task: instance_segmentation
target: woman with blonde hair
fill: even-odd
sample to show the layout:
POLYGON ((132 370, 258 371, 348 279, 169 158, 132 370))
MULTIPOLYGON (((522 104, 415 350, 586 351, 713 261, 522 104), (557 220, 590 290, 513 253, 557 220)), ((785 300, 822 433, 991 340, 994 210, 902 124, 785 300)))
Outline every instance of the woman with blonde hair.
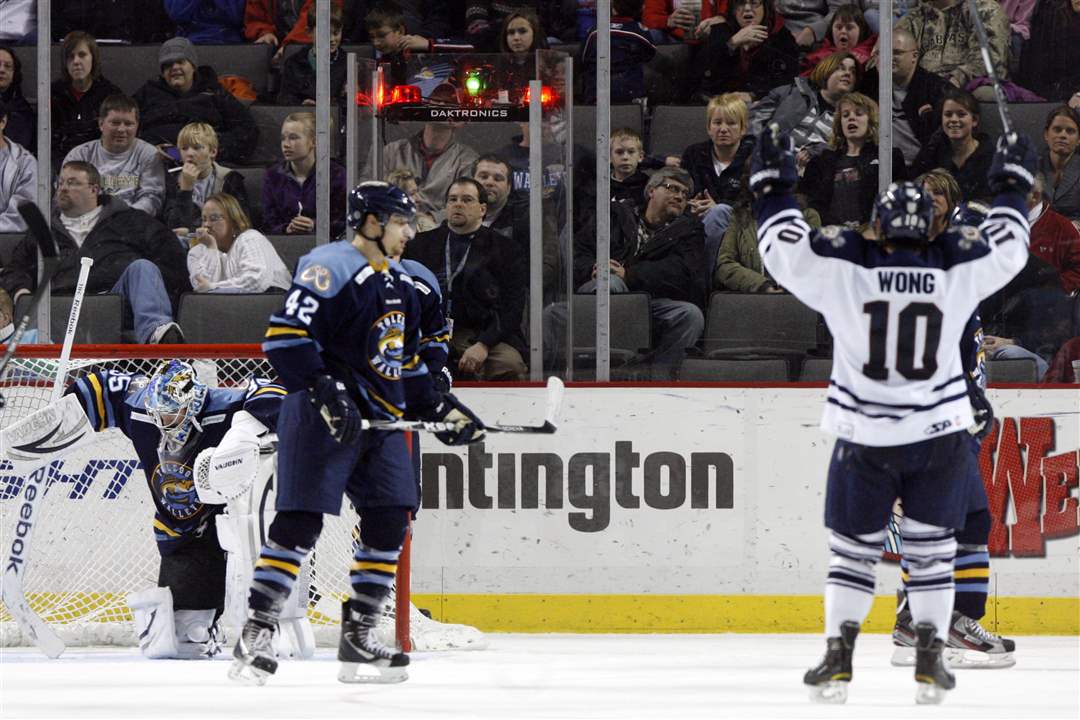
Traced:
MULTIPOLYGON (((857 92, 844 94, 837 102, 828 149, 810 159, 800 185, 800 190, 807 198, 809 205, 819 212, 825 225, 840 225, 856 228, 869 222, 877 194, 878 182, 878 150, 879 113, 877 103, 867 96, 857 92)), ((892 148, 892 178, 897 181, 907 179, 907 170, 900 148, 892 148)))
MULTIPOLYGON (((283 121, 280 139, 283 161, 266 168, 261 193, 263 220, 263 227, 268 234, 298 234, 311 235, 315 234, 316 196, 315 115, 311 112, 290 113, 283 121)), ((330 159, 330 237, 336 237, 344 231, 346 210, 345 203, 347 194, 345 167, 330 159)))
POLYGON ((184 237, 201 224, 201 207, 209 196, 220 193, 227 193, 239 202, 245 213, 250 214, 244 178, 240 173, 216 163, 219 145, 217 133, 211 125, 198 122, 185 125, 178 134, 176 144, 181 156, 182 165, 169 171, 166 180, 166 197, 164 216, 166 225, 180 237, 184 237))
POLYGON ((962 191, 960 185, 950 172, 943 168, 935 168, 919 175, 914 181, 923 187, 932 199, 934 212, 930 233, 931 240, 949 227, 954 214, 962 199, 962 191))
POLYGON ((267 238, 252 227, 249 219, 236 198, 226 193, 218 193, 206 198, 201 210, 201 224, 195 232, 187 258, 187 263, 191 284, 196 292, 245 293, 265 292, 273 288, 287 290, 291 283, 291 275, 267 238))
POLYGON ((740 184, 744 166, 752 153, 755 143, 755 137, 747 133, 749 122, 749 113, 747 105, 740 93, 728 93, 712 97, 705 108, 707 140, 688 146, 683 153, 680 166, 690 174, 698 193, 690 202, 691 211, 700 218, 717 203, 733 204, 740 192, 740 184))

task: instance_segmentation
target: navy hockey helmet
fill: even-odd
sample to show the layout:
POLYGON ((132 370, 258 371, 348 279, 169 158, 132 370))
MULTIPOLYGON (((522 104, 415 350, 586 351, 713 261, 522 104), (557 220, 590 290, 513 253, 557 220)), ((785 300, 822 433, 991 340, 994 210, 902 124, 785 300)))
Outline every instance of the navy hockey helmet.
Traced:
POLYGON ((397 214, 405 216, 411 223, 415 220, 417 209, 415 204, 404 191, 385 182, 377 181, 368 181, 359 184, 350 193, 348 199, 348 224, 354 230, 359 232, 365 221, 367 214, 374 213, 382 225, 386 224, 392 215, 397 214))
POLYGON ((929 239, 934 211, 932 198, 919 184, 912 182, 892 183, 876 200, 873 213, 873 218, 880 220, 881 230, 885 240, 906 243, 926 243, 929 239))
POLYGON ((208 386, 199 381, 194 367, 186 362, 174 359, 163 363, 148 380, 145 398, 145 408, 155 424, 172 443, 181 445, 188 440, 192 427, 201 429, 196 418, 207 398, 208 386))

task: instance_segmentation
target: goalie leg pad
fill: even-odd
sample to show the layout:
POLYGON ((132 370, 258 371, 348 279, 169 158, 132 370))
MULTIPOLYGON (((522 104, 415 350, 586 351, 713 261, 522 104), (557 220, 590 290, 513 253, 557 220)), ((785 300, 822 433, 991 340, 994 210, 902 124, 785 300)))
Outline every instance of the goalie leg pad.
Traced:
POLYGON ((224 639, 216 620, 217 612, 213 609, 203 609, 199 610, 176 610, 174 620, 178 659, 197 659, 212 658, 221 651, 224 639))
POLYGON ((175 630, 172 595, 168 588, 158 587, 129 594, 127 602, 134 615, 136 632, 138 637, 140 649, 144 656, 151 659, 175 658, 178 654, 175 630))

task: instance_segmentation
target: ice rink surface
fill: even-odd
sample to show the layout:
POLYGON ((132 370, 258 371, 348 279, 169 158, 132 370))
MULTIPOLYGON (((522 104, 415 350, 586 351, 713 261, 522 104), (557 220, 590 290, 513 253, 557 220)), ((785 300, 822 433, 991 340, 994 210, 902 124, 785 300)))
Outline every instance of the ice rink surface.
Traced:
POLYGON ((321 650, 311 662, 284 662, 264 688, 239 686, 226 679, 227 661, 146 661, 133 649, 71 649, 55 662, 30 649, 3 650, 0 659, 0 718, 179 718, 201 720, 212 718, 362 718, 367 719, 444 718, 518 720, 526 718, 673 718, 857 718, 883 720, 914 718, 964 718, 999 719, 1080 717, 1080 637, 1018 637, 1017 666, 1007 670, 957 670, 958 686, 939 707, 915 706, 912 670, 890 666, 891 642, 887 635, 863 635, 858 642, 849 701, 841 707, 810 704, 800 680, 803 671, 818 660, 825 644, 817 635, 495 635, 485 651, 414 654, 407 683, 387 686, 344 685, 336 681, 337 664, 332 650, 321 650))

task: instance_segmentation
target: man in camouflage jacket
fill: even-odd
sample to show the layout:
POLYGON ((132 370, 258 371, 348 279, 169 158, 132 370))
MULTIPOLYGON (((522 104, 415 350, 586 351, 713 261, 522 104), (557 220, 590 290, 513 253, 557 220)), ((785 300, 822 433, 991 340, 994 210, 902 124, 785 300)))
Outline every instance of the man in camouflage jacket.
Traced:
MULTIPOLYGON (((987 75, 980 53, 979 37, 972 18, 967 0, 920 0, 917 6, 913 8, 897 23, 896 27, 906 29, 915 37, 919 47, 920 65, 923 69, 938 75, 959 87, 963 87, 974 78, 987 75)), ((974 0, 989 39, 989 51, 998 79, 1007 79, 1009 22, 998 0, 974 0)))

